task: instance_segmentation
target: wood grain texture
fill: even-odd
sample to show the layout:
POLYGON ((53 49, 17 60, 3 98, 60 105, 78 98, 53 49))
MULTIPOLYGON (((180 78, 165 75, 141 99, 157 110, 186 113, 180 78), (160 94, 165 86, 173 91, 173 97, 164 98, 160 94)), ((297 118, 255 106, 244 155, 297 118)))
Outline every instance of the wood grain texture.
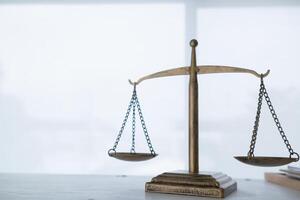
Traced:
MULTIPOLYGON (((265 179, 269 182, 273 183, 286 187, 294 189, 300 191, 300 180, 298 179, 294 179, 287 176, 281 173, 265 173, 265 179)), ((300 200, 300 196, 299 194, 299 198, 300 200)))

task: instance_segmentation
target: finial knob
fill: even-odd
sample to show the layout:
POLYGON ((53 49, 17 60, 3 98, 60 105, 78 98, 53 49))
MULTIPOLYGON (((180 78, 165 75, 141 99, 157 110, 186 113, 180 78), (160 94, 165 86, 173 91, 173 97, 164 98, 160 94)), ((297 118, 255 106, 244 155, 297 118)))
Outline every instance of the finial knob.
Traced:
POLYGON ((196 47, 198 45, 198 41, 196 39, 192 39, 190 42, 190 46, 192 47, 196 47))

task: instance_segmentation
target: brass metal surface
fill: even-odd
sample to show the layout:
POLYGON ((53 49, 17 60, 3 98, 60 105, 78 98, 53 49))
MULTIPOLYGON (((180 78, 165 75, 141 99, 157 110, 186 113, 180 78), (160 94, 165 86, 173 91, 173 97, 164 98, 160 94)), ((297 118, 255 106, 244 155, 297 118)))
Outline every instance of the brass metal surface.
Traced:
MULTIPOLYGON (((226 175, 221 173, 199 173, 199 152, 198 142, 199 138, 198 133, 199 127, 198 86, 197 74, 226 73, 247 73, 259 78, 268 76, 270 70, 262 74, 250 69, 238 67, 213 65, 203 65, 197 66, 196 61, 196 47, 198 44, 197 40, 191 40, 190 45, 192 47, 191 62, 191 66, 187 66, 170 69, 150 74, 140 78, 136 81, 129 80, 130 84, 135 86, 141 83, 142 81, 156 78, 183 75, 189 75, 189 137, 189 170, 186 172, 172 172, 164 173, 155 177, 150 182, 146 182, 145 189, 148 192, 154 192, 176 194, 190 195, 197 196, 218 197, 223 198, 238 188, 236 182, 226 175)), ((244 157, 234 157, 237 159, 247 164, 253 164, 274 166, 280 162, 290 162, 290 159, 283 158, 277 159, 271 159, 264 157, 257 157, 253 160, 250 160, 244 157)), ((132 161, 132 153, 115 153, 113 156, 119 159, 132 161)), ((134 155, 135 159, 148 159, 152 158, 156 155, 148 154, 141 154, 141 157, 134 155)))
MULTIPOLYGON (((253 70, 245 68, 228 66, 214 65, 201 65, 196 67, 197 74, 201 74, 222 73, 248 73, 253 75, 259 78, 261 77, 259 73, 253 70)), ((136 82, 129 80, 130 84, 134 85, 135 82, 136 86, 138 84, 145 80, 156 78, 167 77, 171 76, 184 75, 190 75, 191 67, 189 66, 184 66, 186 67, 182 67, 170 69, 158 72, 139 78, 136 82)), ((267 77, 271 70, 267 70, 267 72, 263 73, 263 77, 267 77)))
MULTIPOLYGON (((253 75, 257 77, 257 78, 261 78, 261 74, 253 70, 245 68, 228 66, 212 65, 202 65, 197 67, 198 70, 198 74, 203 74, 220 73, 248 73, 253 75)), ((265 77, 270 73, 270 70, 267 70, 267 72, 263 73, 262 76, 265 77)))
POLYGON ((202 172, 198 173, 180 172, 167 172, 152 178, 151 182, 147 182, 145 185, 146 192, 168 193, 171 194, 188 195, 195 196, 208 197, 223 198, 233 192, 237 190, 237 183, 228 176, 222 173, 218 172, 202 172))
POLYGON ((297 160, 297 158, 283 157, 270 157, 262 156, 256 157, 258 156, 253 157, 243 156, 235 156, 234 158, 246 164, 257 166, 266 167, 272 167, 284 165, 288 164, 292 162, 296 162, 297 160))
POLYGON ((210 173, 202 172, 199 174, 186 173, 174 172, 167 172, 152 178, 152 182, 164 182, 177 184, 178 183, 189 185, 195 185, 209 187, 218 187, 222 184, 232 180, 230 177, 224 174, 219 172, 215 173, 210 173))
POLYGON ((117 152, 115 153, 110 153, 109 156, 113 157, 120 160, 129 161, 143 161, 151 159, 157 156, 159 154, 143 153, 135 153, 121 152, 117 152))
POLYGON ((198 87, 196 63, 196 49, 195 49, 198 44, 197 40, 191 40, 190 45, 192 48, 191 59, 191 63, 189 85, 189 172, 192 173, 198 173, 199 169, 198 137, 199 126, 198 125, 198 87))

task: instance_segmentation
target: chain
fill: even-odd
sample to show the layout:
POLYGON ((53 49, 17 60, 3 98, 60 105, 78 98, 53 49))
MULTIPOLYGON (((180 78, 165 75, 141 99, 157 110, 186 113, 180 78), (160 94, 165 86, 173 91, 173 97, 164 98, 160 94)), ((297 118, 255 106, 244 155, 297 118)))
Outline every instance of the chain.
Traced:
MULTIPOLYGON (((290 154, 290 158, 291 157, 294 155, 298 156, 297 157, 297 162, 299 159, 299 154, 293 151, 293 150, 288 140, 286 135, 285 134, 275 111, 268 94, 264 84, 263 85, 263 89, 264 93, 263 93, 268 106, 271 114, 277 127, 280 134, 290 154)), ((262 82, 263 84, 263 81, 262 82)))
POLYGON ((135 92, 133 92, 128 108, 126 112, 125 117, 122 124, 117 137, 113 146, 113 148, 108 151, 109 154, 113 152, 116 153, 116 149, 120 140, 121 137, 127 121, 130 113, 130 111, 134 103, 135 96, 135 92))
POLYGON ((155 152, 152 145, 146 126, 144 119, 139 102, 136 91, 136 85, 134 85, 134 88, 132 96, 124 119, 121 127, 117 137, 113 146, 108 152, 109 155, 114 154, 116 153, 116 149, 117 147, 123 132, 129 116, 132 107, 133 111, 132 118, 132 143, 130 152, 133 153, 135 153, 135 141, 136 121, 136 116, 135 118, 136 112, 136 106, 138 110, 138 112, 142 126, 143 131, 148 145, 150 151, 152 155, 155 155, 155 152))
POLYGON ((261 112, 262 101, 263 95, 263 80, 261 76, 260 90, 259 91, 258 103, 257 110, 256 114, 255 121, 252 133, 252 137, 250 145, 250 149, 248 153, 248 157, 254 157, 254 150, 256 142, 258 129, 259 125, 260 116, 261 112))
POLYGON ((250 146, 250 149, 248 153, 248 157, 254 157, 254 151, 257 135, 258 128, 259 126, 259 122, 261 110, 262 101, 263 95, 265 99, 269 108, 271 114, 275 123, 282 138, 290 154, 290 158, 294 155, 296 155, 297 156, 296 161, 300 160, 299 159, 299 154, 293 151, 293 150, 284 132, 277 115, 272 104, 269 96, 265 87, 263 80, 263 76, 261 74, 261 81, 259 93, 258 104, 255 122, 254 125, 253 133, 250 146))
POLYGON ((143 130, 148 146, 150 151, 152 155, 155 155, 155 151, 154 150, 149 136, 148 133, 144 119, 144 117, 143 117, 141 109, 137 95, 136 96, 136 104, 138 111, 139 115, 143 130))
POLYGON ((135 115, 136 100, 137 98, 136 93, 136 89, 134 85, 134 90, 133 94, 134 96, 133 103, 133 107, 132 122, 132 142, 131 151, 129 152, 134 153, 135 153, 135 132, 136 128, 135 123, 136 122, 135 115))

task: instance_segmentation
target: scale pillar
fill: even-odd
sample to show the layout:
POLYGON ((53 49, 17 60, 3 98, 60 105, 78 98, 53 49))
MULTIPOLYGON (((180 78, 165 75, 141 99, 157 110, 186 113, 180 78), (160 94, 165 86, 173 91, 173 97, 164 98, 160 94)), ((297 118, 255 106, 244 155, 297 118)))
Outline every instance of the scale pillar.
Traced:
MULTIPOLYGON (((157 176, 152 178, 151 181, 145 184, 145 192, 151 192, 197 196, 206 197, 214 197, 223 198, 237 189, 237 183, 225 174, 218 172, 199 172, 199 164, 198 133, 199 129, 198 92, 198 88, 197 73, 199 73, 196 62, 196 48, 198 44, 197 40, 194 39, 189 43, 192 48, 191 61, 191 65, 188 69, 190 78, 189 81, 189 171, 182 171, 166 172, 157 176)), ((152 76, 157 78, 157 73, 152 76)), ((187 74, 185 70, 184 74, 189 75, 187 74)))
POLYGON ((189 173, 197 173, 199 172, 198 139, 198 132, 199 128, 198 123, 198 87, 197 74, 196 53, 196 47, 198 44, 197 40, 193 39, 192 41, 191 39, 190 46, 192 47, 191 62, 190 72, 189 89, 189 173))

